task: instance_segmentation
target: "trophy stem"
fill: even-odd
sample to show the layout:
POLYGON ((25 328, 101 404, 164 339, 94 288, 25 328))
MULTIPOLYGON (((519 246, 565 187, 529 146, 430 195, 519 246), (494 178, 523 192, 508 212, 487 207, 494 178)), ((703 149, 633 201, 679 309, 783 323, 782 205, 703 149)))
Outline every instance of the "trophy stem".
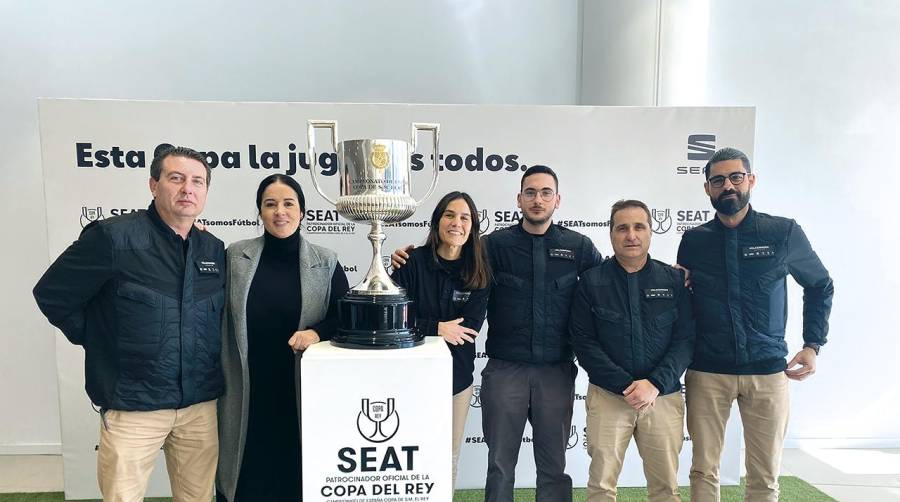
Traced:
POLYGON ((379 220, 370 220, 371 229, 367 237, 372 244, 373 254, 369 268, 364 279, 358 284, 352 288, 353 292, 375 295, 402 295, 406 292, 392 281, 382 263, 382 245, 386 237, 383 228, 383 222, 379 220))
POLYGON ((415 347, 425 342, 423 333, 410 324, 409 300, 404 289, 399 287, 392 281, 381 261, 381 250, 385 237, 382 220, 372 220, 368 237, 373 247, 373 258, 365 279, 349 291, 338 303, 341 326, 331 341, 333 345, 344 348, 365 349, 389 349, 415 347))

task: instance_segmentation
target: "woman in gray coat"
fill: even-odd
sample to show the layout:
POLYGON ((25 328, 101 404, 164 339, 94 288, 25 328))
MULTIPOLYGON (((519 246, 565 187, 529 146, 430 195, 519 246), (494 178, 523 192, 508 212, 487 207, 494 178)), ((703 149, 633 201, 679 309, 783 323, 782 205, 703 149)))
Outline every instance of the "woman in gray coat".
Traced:
POLYGON ((256 201, 265 230, 263 236, 234 243, 227 248, 226 316, 223 328, 222 358, 226 390, 218 404, 220 449, 217 478, 217 499, 231 502, 296 501, 301 499, 299 403, 299 356, 310 344, 329 339, 337 328, 337 301, 348 289, 347 279, 334 251, 310 243, 299 234, 299 227, 306 209, 302 188, 291 177, 277 174, 265 178, 259 185, 256 201))

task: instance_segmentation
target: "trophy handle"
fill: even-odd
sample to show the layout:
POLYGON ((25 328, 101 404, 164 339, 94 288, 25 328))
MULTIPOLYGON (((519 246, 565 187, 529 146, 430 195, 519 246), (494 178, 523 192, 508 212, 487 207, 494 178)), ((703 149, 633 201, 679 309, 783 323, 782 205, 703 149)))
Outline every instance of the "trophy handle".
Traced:
POLYGON ((320 195, 333 205, 337 205, 337 202, 326 195, 320 186, 317 179, 317 160, 315 134, 317 128, 327 128, 331 130, 331 140, 334 151, 337 152, 338 134, 337 122, 332 120, 308 120, 308 133, 307 137, 308 143, 308 149, 307 156, 314 186, 320 195))
POLYGON ((415 152, 417 148, 417 132, 421 130, 427 130, 432 132, 433 142, 433 175, 430 187, 424 196, 420 200, 414 201, 416 208, 433 193, 437 183, 439 166, 439 146, 440 124, 432 123, 413 123, 411 126, 411 137, 412 151, 415 152))

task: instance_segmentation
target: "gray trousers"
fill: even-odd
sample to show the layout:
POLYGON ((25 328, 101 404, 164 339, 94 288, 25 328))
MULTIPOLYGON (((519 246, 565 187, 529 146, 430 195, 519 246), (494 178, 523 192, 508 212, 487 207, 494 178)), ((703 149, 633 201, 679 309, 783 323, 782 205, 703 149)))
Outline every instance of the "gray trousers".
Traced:
POLYGON ((572 480, 565 472, 567 442, 571 432, 574 396, 574 382, 578 370, 572 362, 553 364, 529 364, 490 359, 483 371, 481 392, 483 433, 489 449, 485 497, 485 502, 512 502, 516 467, 526 420, 530 421, 533 431, 533 444, 536 469, 536 502, 572 502, 572 480))

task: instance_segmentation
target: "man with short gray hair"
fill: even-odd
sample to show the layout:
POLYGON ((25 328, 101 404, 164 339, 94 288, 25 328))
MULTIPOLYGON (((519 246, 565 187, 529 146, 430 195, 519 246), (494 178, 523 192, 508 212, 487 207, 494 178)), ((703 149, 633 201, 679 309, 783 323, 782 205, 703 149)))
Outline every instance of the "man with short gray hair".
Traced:
POLYGON ((105 501, 142 501, 160 447, 164 450, 174 501, 210 502, 218 454, 216 399, 224 392, 220 358, 220 318, 224 303, 225 257, 223 242, 208 233, 194 228, 194 222, 205 206, 211 171, 203 155, 189 148, 173 147, 160 151, 151 164, 149 186, 153 199, 148 209, 91 223, 85 227, 78 239, 57 258, 33 289, 40 311, 74 344, 84 346, 86 390, 92 402, 100 408, 101 422, 97 463, 99 487, 105 501))
POLYGON ((633 436, 643 461, 649 502, 680 502, 677 477, 679 455, 683 445, 684 409, 680 378, 689 364, 693 352, 694 328, 690 297, 682 272, 648 256, 652 233, 650 211, 642 201, 620 200, 612 206, 610 218, 610 238, 615 256, 582 274, 572 302, 569 325, 573 348, 579 364, 587 371, 590 382, 586 401, 587 449, 591 458, 587 488, 587 502, 616 501, 618 480, 627 448, 633 436))
POLYGON ((732 147, 716 151, 704 168, 706 179, 704 187, 716 212, 715 219, 684 233, 678 252, 678 264, 690 270, 697 335, 693 360, 685 376, 688 429, 694 446, 691 473, 691 501, 719 501, 719 467, 727 418, 736 399, 741 413, 746 449, 746 501, 777 501, 779 493, 778 477, 789 412, 788 379, 803 380, 815 372, 817 354, 825 343, 834 290, 832 280, 796 221, 757 212, 748 203, 756 181, 746 154, 732 147), (785 335, 787 312, 786 276, 790 274, 803 288, 803 349, 786 363, 787 347, 785 335))

